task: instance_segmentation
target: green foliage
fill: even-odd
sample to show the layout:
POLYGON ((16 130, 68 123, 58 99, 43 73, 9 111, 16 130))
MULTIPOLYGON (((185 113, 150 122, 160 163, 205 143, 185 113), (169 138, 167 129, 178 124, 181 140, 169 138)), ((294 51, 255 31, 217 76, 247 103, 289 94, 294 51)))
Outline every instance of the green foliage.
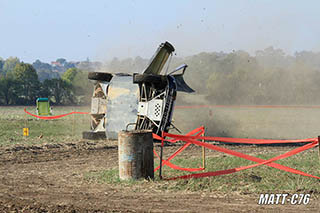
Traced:
POLYGON ((37 71, 38 75, 39 81, 42 82, 47 79, 61 78, 60 77, 60 75, 56 72, 55 72, 48 70, 39 70, 41 71, 37 71))
MULTIPOLYGON (((37 97, 47 97, 54 103, 58 105, 67 104, 78 104, 89 103, 91 94, 92 86, 87 77, 87 73, 76 68, 70 68, 60 79, 60 75, 52 70, 51 64, 43 63, 39 60, 36 60, 32 65, 20 62, 18 58, 12 58, 12 57, 3 62, 3 66, 6 71, 0 72, 0 104, 9 105, 27 105, 34 104, 37 97), (33 66, 34 66, 38 69, 37 71, 33 66)), ((67 65, 69 63, 64 59, 60 59, 56 60, 67 65)))
POLYGON ((20 63, 20 60, 16 57, 9 57, 5 62, 2 69, 4 74, 6 74, 13 71, 16 65, 20 63))
POLYGON ((15 58, 8 58, 5 63, 4 66, 6 70, 6 75, 1 77, 0 78, 0 95, 1 99, 0 100, 0 104, 11 105, 15 104, 19 104, 24 105, 33 103, 38 94, 40 86, 40 82, 38 81, 38 77, 36 72, 32 65, 19 62, 19 59, 15 58), (15 67, 12 69, 13 64, 15 67))
POLYGON ((13 78, 9 77, 5 78, 6 77, 0 77, 0 104, 11 105, 9 104, 14 104, 17 102, 18 98, 17 90, 18 88, 18 81, 13 78))
MULTIPOLYGON (((318 74, 320 71, 320 54, 309 52, 301 52, 297 53, 293 56, 288 56, 280 49, 275 49, 271 47, 261 51, 257 51, 254 57, 243 51, 238 51, 227 54, 223 53, 203 53, 187 58, 184 62, 189 65, 188 70, 185 75, 186 82, 197 91, 198 94, 208 94, 207 99, 214 104, 256 104, 260 105, 275 104, 288 105, 292 104, 297 105, 320 104, 319 94, 320 86, 318 83, 320 79, 318 74)), ((181 64, 181 59, 176 60, 181 64)), ((179 63, 174 62, 175 65, 179 63)))
POLYGON ((55 61, 59 63, 62 65, 63 65, 67 62, 66 59, 62 58, 60 58, 55 61))
POLYGON ((70 68, 61 76, 61 80, 62 79, 70 84, 71 91, 74 98, 76 99, 73 99, 76 104, 89 104, 91 100, 92 92, 92 83, 88 80, 88 76, 87 72, 76 68, 70 68))
POLYGON ((21 94, 25 101, 29 104, 33 103, 36 98, 37 98, 38 92, 40 88, 40 83, 38 79, 38 76, 35 69, 30 64, 26 64, 22 62, 16 65, 12 73, 16 80, 19 85, 18 89, 18 93, 21 94))
POLYGON ((54 103, 58 105, 63 104, 68 104, 73 103, 73 97, 71 91, 72 86, 71 85, 70 83, 62 79, 54 79, 48 80, 48 79, 43 82, 42 91, 42 95, 43 93, 44 97, 49 97, 54 103))
POLYGON ((50 64, 41 62, 40 60, 36 60, 32 65, 37 71, 50 71, 52 70, 52 66, 50 64))
POLYGON ((61 77, 62 79, 67 81, 71 83, 71 81, 72 83, 74 79, 78 72, 79 72, 77 68, 72 68, 68 69, 65 73, 63 73, 61 77))
POLYGON ((93 84, 88 80, 88 73, 84 71, 79 70, 75 76, 72 82, 72 84, 74 95, 78 97, 77 103, 80 104, 89 104, 91 100, 93 84))
MULTIPOLYGON (((320 86, 318 83, 320 79, 320 53, 304 51, 298 52, 291 56, 285 54, 283 50, 271 47, 257 51, 254 56, 250 55, 244 51, 234 51, 230 53, 217 52, 207 53, 203 53, 183 58, 173 57, 169 71, 183 63, 189 64, 184 77, 186 81, 198 94, 207 96, 207 100, 213 104, 226 104, 249 105, 253 104, 262 105, 313 105, 320 104, 319 92, 320 86)), ((104 65, 100 62, 92 62, 88 60, 80 62, 69 62, 63 58, 56 59, 56 64, 52 66, 37 59, 33 64, 37 72, 39 81, 44 83, 44 80, 59 79, 61 74, 61 79, 66 82, 58 84, 65 86, 59 90, 65 91, 63 95, 54 95, 49 91, 45 85, 41 85, 33 78, 32 82, 39 86, 37 95, 50 94, 57 97, 58 101, 54 97, 54 102, 61 104, 80 104, 89 103, 92 90, 92 85, 87 78, 87 72, 92 71, 105 70, 109 72, 122 73, 142 73, 147 66, 149 60, 139 57, 120 60, 116 57, 104 65)), ((0 60, 0 76, 9 77, 15 81, 17 78, 13 73, 15 66, 20 63, 19 59, 11 57, 5 60, 0 60)), ((23 88, 18 91, 10 92, 17 96, 11 100, 0 100, 0 104, 10 103, 13 104, 23 104, 25 99, 28 104, 35 94, 27 93, 23 88)), ((2 87, 7 88, 9 84, 5 84, 3 80, 2 87)), ((165 73, 167 66, 165 66, 161 74, 165 73)), ((53 80, 53 85, 58 85, 56 80, 53 80)), ((4 92, 0 92, 2 97, 4 97, 4 92)))
POLYGON ((0 76, 4 74, 3 71, 3 67, 5 62, 0 56, 0 76))

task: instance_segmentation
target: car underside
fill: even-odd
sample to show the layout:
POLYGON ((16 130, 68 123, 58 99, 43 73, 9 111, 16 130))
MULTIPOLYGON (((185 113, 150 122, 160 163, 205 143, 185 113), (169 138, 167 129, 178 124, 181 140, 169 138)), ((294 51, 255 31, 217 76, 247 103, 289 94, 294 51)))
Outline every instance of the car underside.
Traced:
POLYGON ((114 73, 92 72, 88 73, 88 79, 92 80, 94 84, 94 90, 91 105, 91 131, 83 132, 83 138, 90 139, 108 138, 109 139, 117 139, 118 132, 122 130, 152 130, 154 134, 161 135, 162 131, 168 132, 170 128, 178 129, 173 125, 172 120, 174 105, 176 98, 177 92, 185 92, 189 93, 194 92, 185 82, 183 78, 187 65, 183 64, 170 73, 160 74, 169 57, 171 57, 174 51, 174 47, 168 42, 161 44, 154 55, 151 59, 149 64, 142 74, 136 73, 132 74, 126 73, 114 73))

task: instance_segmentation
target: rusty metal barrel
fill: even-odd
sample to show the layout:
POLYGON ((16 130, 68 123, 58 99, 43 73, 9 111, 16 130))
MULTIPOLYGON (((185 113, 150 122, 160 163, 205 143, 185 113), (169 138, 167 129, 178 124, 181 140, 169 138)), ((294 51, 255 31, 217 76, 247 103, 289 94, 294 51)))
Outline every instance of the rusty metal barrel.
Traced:
POLYGON ((154 177, 154 167, 153 144, 152 130, 134 130, 132 131, 120 131, 118 134, 118 147, 119 169, 119 176, 121 180, 126 180, 143 178, 147 179, 151 178, 152 180, 154 177))

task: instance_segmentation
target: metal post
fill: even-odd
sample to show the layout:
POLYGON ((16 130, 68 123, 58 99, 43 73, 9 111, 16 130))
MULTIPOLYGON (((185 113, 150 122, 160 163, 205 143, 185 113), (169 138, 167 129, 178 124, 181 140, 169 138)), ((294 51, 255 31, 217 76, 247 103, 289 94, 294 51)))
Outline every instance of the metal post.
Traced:
MULTIPOLYGON (((27 125, 28 127, 27 122, 27 114, 25 112, 25 128, 28 128, 27 125)), ((26 142, 27 137, 28 136, 24 136, 26 142)))
POLYGON ((320 136, 318 136, 318 150, 319 162, 320 160, 320 136))
MULTIPOLYGON (((74 138, 75 134, 75 115, 73 112, 73 119, 72 117, 73 121, 71 122, 73 122, 72 127, 72 133, 74 138)), ((74 109, 73 107, 73 111, 74 113, 74 109)))
MULTIPOLYGON (((205 168, 206 164, 204 163, 206 163, 205 160, 205 148, 206 147, 202 146, 202 168, 206 169, 205 168)), ((205 128, 202 134, 203 138, 205 135, 205 128)), ((205 142, 204 138, 203 140, 202 138, 202 142, 205 142)))
POLYGON ((163 132, 162 133, 161 145, 160 154, 160 163, 159 174, 159 178, 162 179, 162 166, 163 152, 163 147, 164 143, 163 132))

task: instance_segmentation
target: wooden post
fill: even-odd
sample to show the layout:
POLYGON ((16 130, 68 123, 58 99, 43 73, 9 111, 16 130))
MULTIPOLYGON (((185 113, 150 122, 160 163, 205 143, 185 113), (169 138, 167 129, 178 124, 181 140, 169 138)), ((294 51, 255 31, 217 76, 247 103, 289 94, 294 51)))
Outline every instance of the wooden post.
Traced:
MULTIPOLYGON (((25 112, 25 127, 23 128, 28 128, 27 125, 27 114, 25 112)), ((24 136, 26 142, 26 140, 27 136, 24 136)))
POLYGON ((320 164, 320 136, 318 136, 318 150, 319 162, 320 164))
POLYGON ((118 134, 118 147, 119 169, 119 176, 121 180, 140 179, 138 178, 153 179, 154 177, 154 167, 153 144, 152 130, 134 130, 132 131, 120 131, 118 134))
MULTIPOLYGON (((75 114, 73 113, 72 117, 73 115, 72 119, 73 119, 72 123, 73 121, 72 128, 72 133, 74 138, 75 134, 75 114)), ((73 112, 74 112, 74 108, 73 107, 73 112)))

